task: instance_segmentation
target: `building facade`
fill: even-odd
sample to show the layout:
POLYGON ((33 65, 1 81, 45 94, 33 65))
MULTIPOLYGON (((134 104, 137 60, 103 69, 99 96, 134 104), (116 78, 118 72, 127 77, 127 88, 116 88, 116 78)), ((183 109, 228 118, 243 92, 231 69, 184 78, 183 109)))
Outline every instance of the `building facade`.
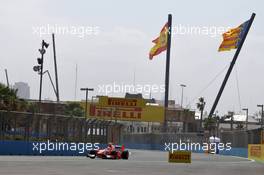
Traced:
POLYGON ((30 99, 30 88, 28 84, 24 82, 16 82, 13 87, 15 89, 17 89, 17 96, 22 99, 30 99))

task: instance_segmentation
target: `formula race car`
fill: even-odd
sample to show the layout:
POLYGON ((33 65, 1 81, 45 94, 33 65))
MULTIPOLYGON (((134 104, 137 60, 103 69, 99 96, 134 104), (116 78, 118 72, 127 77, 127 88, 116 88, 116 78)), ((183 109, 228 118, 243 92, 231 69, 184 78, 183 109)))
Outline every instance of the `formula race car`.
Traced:
POLYGON ((91 158, 92 159, 96 158, 96 157, 104 159, 125 159, 127 160, 129 156, 129 153, 127 149, 126 151, 124 145, 120 146, 121 145, 116 145, 108 144, 108 147, 104 149, 92 150, 88 152, 87 157, 91 158))

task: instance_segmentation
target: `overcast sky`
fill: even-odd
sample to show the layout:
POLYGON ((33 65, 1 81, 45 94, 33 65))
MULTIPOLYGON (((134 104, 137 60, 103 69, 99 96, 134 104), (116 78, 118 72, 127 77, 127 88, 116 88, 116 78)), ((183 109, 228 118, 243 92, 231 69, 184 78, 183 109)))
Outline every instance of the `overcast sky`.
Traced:
MULTIPOLYGON (((140 0, 126 1, 122 0, 70 1, 59 1, 47 0, 43 1, 27 0, 9 0, 0 2, 0 61, 0 82, 6 83, 4 69, 8 69, 10 84, 20 81, 27 82, 30 87, 32 99, 37 99, 39 91, 39 75, 31 68, 37 64, 36 58, 40 55, 38 51, 42 39, 52 44, 51 36, 48 32, 48 27, 66 28, 72 31, 63 33, 56 32, 56 43, 60 93, 62 100, 74 100, 76 67, 78 65, 77 101, 84 98, 84 93, 80 91, 80 87, 94 87, 96 91, 91 93, 90 97, 94 95, 105 95, 99 89, 104 86, 116 84, 120 85, 124 84, 147 85, 163 86, 165 75, 165 52, 155 57, 151 62, 148 58, 149 49, 154 45, 150 42, 157 37, 162 27, 167 20, 168 12, 173 15, 172 25, 176 28, 181 26, 187 28, 196 27, 212 29, 211 33, 180 33, 173 35, 171 48, 170 99, 176 100, 176 104, 181 102, 181 90, 179 83, 188 85, 184 90, 184 105, 190 104, 190 108, 194 108, 198 97, 204 96, 206 101, 206 111, 210 109, 218 91, 227 69, 223 70, 231 61, 235 51, 225 52, 217 52, 218 48, 222 40, 220 33, 213 33, 214 28, 236 27, 250 18, 252 12, 256 12, 256 17, 217 108, 220 113, 225 113, 229 110, 240 112, 240 103, 242 108, 247 106, 252 114, 257 110, 256 104, 264 103, 264 91, 263 70, 264 62, 263 54, 264 48, 264 13, 263 9, 264 3, 260 0, 243 1, 235 0, 209 1, 178 1, 174 0, 144 1, 140 0), (210 83, 219 72, 223 73, 212 83, 210 83), (94 30, 82 34, 82 28, 94 30), (47 34, 40 35, 40 29, 47 34)), ((44 68, 49 70, 54 80, 54 71, 52 47, 49 47, 45 55, 44 68)), ((48 77, 44 76, 43 98, 55 99, 48 77)), ((152 97, 163 99, 164 93, 152 93, 152 97)), ((124 96, 124 92, 113 93, 109 96, 124 96)), ((146 98, 148 93, 144 93, 146 98)))

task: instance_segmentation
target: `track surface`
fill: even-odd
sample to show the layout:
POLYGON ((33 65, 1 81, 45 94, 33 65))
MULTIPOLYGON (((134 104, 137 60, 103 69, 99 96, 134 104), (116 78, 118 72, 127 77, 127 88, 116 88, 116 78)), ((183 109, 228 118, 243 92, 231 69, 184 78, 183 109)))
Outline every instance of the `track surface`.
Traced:
POLYGON ((96 159, 92 160, 85 157, 80 157, 36 156, 0 156, 0 175, 75 175, 107 175, 111 174, 116 175, 138 175, 142 174, 147 175, 149 174, 154 175, 209 175, 251 175, 264 175, 264 164, 255 162, 242 158, 227 156, 200 154, 192 154, 192 164, 183 164, 167 163, 167 156, 168 158, 167 152, 131 150, 130 160, 106 160, 96 159))

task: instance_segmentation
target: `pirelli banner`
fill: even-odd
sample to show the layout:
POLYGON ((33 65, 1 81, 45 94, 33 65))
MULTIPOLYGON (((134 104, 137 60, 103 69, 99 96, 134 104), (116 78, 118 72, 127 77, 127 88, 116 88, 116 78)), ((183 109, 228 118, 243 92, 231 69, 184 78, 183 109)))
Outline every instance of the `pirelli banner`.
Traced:
MULTIPOLYGON (((144 99, 133 99, 119 98, 103 96, 100 96, 98 102, 94 103, 88 103, 88 107, 87 118, 95 118, 109 120, 114 120, 135 121, 154 122, 158 122, 162 123, 164 120, 164 107, 160 106, 154 106, 146 105, 146 103, 144 99)), ((85 109, 85 103, 82 103, 82 104, 85 109)))

